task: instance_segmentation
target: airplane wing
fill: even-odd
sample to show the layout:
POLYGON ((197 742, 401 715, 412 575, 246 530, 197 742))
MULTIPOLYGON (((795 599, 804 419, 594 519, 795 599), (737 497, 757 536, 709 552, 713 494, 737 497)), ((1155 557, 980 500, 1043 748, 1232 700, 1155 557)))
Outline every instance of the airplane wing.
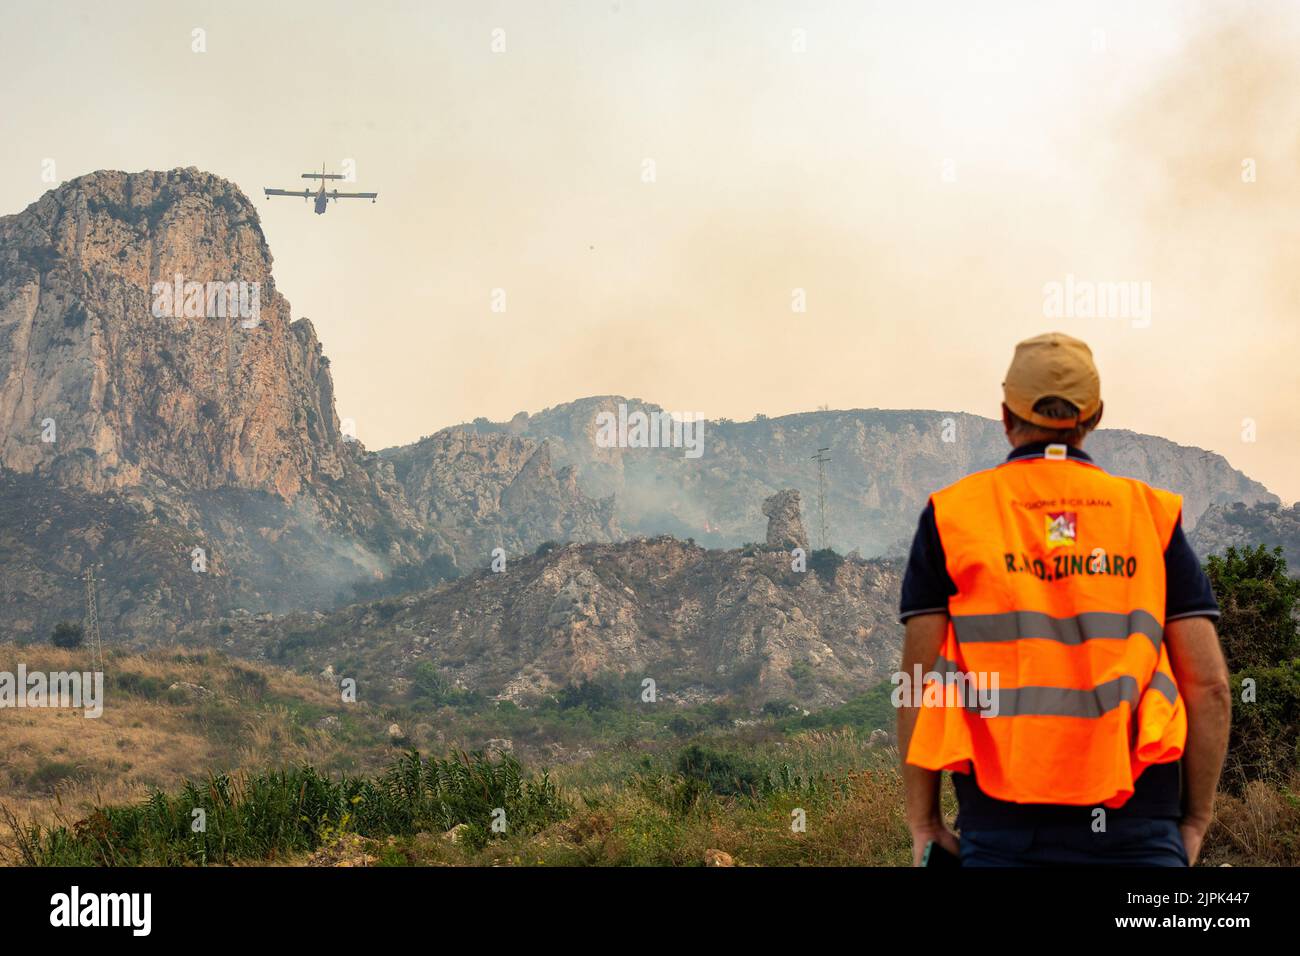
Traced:
POLYGON ((334 199, 349 198, 365 198, 376 199, 378 194, 373 192, 357 193, 344 193, 336 191, 327 192, 327 195, 334 199))
POLYGON ((310 190, 305 189, 301 192, 295 191, 289 191, 281 189, 264 188, 264 192, 266 196, 283 196, 306 197, 311 195, 310 190))

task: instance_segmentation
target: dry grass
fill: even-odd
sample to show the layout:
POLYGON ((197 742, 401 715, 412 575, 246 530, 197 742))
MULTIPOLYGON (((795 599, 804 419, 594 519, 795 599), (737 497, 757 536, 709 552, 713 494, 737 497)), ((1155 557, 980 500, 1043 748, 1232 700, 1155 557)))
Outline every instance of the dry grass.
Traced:
MULTIPOLYGON (((86 719, 80 711, 0 709, 0 800, 21 822, 72 822, 97 806, 135 804, 154 786, 174 792, 183 779, 202 779, 210 771, 256 771, 299 764, 372 773, 393 756, 383 716, 362 706, 342 704, 333 685, 269 666, 233 660, 217 652, 158 652, 110 657, 106 669, 113 678, 100 719, 86 719), (330 730, 316 725, 326 714, 340 718, 330 730), (186 683, 203 691, 171 688, 186 683)), ((905 865, 911 859, 895 751, 878 749, 852 730, 806 732, 789 737, 731 741, 736 752, 772 771, 783 765, 806 783, 750 799, 707 793, 683 802, 670 777, 641 780, 640 751, 600 754, 557 773, 575 805, 571 817, 529 837, 510 837, 476 851, 431 834, 377 842, 366 851, 375 864, 701 865, 709 851, 723 851, 739 865, 905 865), (804 833, 790 828, 796 808, 807 815, 804 833)), ((1252 783, 1240 797, 1220 794, 1215 821, 1204 846, 1202 865, 1300 865, 1300 777, 1282 789, 1252 783)), ((0 645, 0 670, 15 670, 20 659, 31 672, 85 668, 85 652, 0 645)), ((945 787, 945 808, 951 820, 956 805, 945 787)), ((1 858, 8 835, 0 832, 1 858)))
POLYGON ((1215 821, 1208 834, 1202 857, 1203 864, 1300 866, 1300 773, 1296 773, 1287 786, 1279 790, 1261 781, 1254 781, 1247 785, 1241 797, 1220 794, 1216 801, 1215 821))
MULTIPOLYGON (((0 709, 0 801, 22 819, 44 823, 78 817, 95 805, 133 803, 153 788, 173 789, 183 778, 200 779, 210 771, 255 770, 307 762, 317 766, 378 767, 391 756, 381 720, 358 705, 343 705, 334 686, 272 667, 234 660, 208 650, 183 654, 159 652, 108 657, 105 668, 109 678, 101 717, 87 719, 80 710, 42 709, 0 709), (317 728, 315 721, 328 713, 347 719, 350 730, 317 728), (203 690, 169 689, 187 683, 203 690)), ((87 652, 42 646, 0 645, 0 671, 15 671, 20 660, 31 671, 81 670, 89 666, 87 652)))

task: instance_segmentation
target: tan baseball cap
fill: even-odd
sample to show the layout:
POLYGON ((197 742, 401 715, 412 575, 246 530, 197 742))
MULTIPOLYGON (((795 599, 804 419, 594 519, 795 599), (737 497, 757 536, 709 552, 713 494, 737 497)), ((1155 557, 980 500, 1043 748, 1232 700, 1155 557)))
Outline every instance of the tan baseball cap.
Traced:
POLYGON ((1005 404, 1020 418, 1045 428, 1068 429, 1092 417, 1101 405, 1099 376, 1088 344, 1063 333, 1050 332, 1019 342, 1003 383, 1005 404), (1046 397, 1057 397, 1067 400, 1079 409, 1077 417, 1070 419, 1050 418, 1033 411, 1033 405, 1046 397))

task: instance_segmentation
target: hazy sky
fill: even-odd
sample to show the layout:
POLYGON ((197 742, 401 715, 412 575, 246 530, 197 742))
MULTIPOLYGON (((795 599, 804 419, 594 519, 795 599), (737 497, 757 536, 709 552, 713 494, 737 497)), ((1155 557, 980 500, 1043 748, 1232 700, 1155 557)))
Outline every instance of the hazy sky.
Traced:
POLYGON ((1055 327, 1091 342, 1102 374, 1107 423, 1213 449, 1290 501, 1300 497, 1298 372, 1299 234, 1300 4, 769 2, 732 0, 466 3, 31 3, 7 5, 0 40, 0 213, 17 212, 43 194, 42 161, 53 158, 60 182, 94 170, 199 167, 233 180, 256 202, 275 258, 277 287, 316 327, 333 366, 339 411, 372 449, 402 442, 481 415, 498 420, 591 394, 624 393, 676 410, 745 419, 820 407, 936 408, 997 416, 1001 380, 1015 340, 1055 327), (380 191, 379 203, 339 204, 318 218, 299 200, 261 198, 261 186, 297 187, 299 172, 354 159, 360 189, 380 191), (1044 286, 1070 276, 1078 283, 1138 282, 1129 316, 1047 317, 1044 286), (505 289, 505 313, 491 311, 493 289, 505 289), (205 30, 206 53, 192 52, 194 29, 205 30))

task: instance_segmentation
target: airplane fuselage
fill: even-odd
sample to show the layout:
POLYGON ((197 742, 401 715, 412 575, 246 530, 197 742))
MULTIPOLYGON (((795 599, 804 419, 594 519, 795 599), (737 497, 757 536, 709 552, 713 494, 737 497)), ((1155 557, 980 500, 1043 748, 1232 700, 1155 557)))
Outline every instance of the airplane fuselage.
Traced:
POLYGON ((314 194, 307 188, 300 190, 287 190, 268 187, 264 187, 264 192, 267 197, 285 196, 300 197, 305 201, 314 199, 314 212, 319 215, 324 214, 327 210, 331 200, 336 202, 342 199, 370 199, 373 204, 378 198, 378 192, 342 192, 336 188, 332 190, 327 190, 325 180, 342 180, 347 178, 346 175, 326 173, 323 165, 321 174, 309 173, 302 174, 303 179, 322 179, 320 187, 314 194))

